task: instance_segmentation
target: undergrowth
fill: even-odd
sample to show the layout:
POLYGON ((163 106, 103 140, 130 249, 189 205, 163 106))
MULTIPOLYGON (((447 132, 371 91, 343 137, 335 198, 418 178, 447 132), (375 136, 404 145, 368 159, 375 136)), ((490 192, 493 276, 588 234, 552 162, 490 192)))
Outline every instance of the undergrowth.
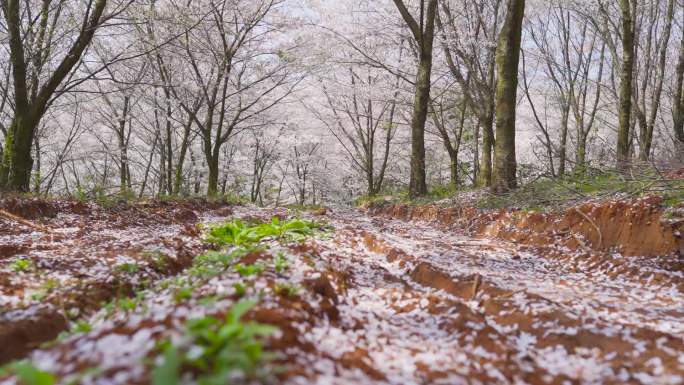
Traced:
MULTIPOLYGON (((199 385, 216 385, 261 379, 269 375, 272 368, 271 362, 275 355, 264 350, 263 340, 279 331, 275 326, 243 320, 245 314, 258 305, 258 299, 265 295, 264 289, 255 289, 255 279, 271 267, 281 279, 289 267, 289 262, 284 252, 276 252, 268 264, 268 259, 250 264, 241 263, 243 257, 256 253, 267 256, 266 239, 288 242, 298 242, 319 232, 325 231, 325 227, 314 222, 297 219, 284 221, 274 217, 270 222, 264 223, 243 221, 238 219, 207 228, 205 242, 223 249, 208 252, 195 258, 194 262, 187 275, 189 279, 176 281, 175 301, 189 301, 194 294, 192 289, 229 270, 241 278, 233 284, 233 296, 242 299, 233 305, 225 317, 207 316, 188 321, 180 341, 166 340, 159 345, 160 355, 152 372, 152 385, 176 385, 189 372, 199 385)), ((281 296, 297 296, 300 288, 288 282, 275 282, 271 293, 281 296)), ((199 303, 212 304, 219 300, 215 295, 199 299, 199 303)))
POLYGON ((584 201, 616 198, 621 199, 635 198, 653 194, 663 196, 663 207, 673 207, 681 205, 684 200, 684 180, 667 179, 655 169, 636 169, 628 174, 596 169, 588 169, 581 172, 569 174, 561 178, 539 178, 505 194, 492 194, 484 188, 465 187, 455 191, 446 187, 435 187, 427 196, 415 199, 409 199, 407 191, 391 191, 391 195, 383 194, 371 197, 365 196, 358 198, 355 202, 357 206, 372 204, 377 205, 399 203, 413 205, 435 204, 451 206, 455 204, 472 206, 484 209, 514 208, 528 210, 551 211, 580 203, 584 201), (471 197, 465 196, 472 193, 471 197))
POLYGON ((300 219, 294 219, 287 221, 282 221, 275 216, 270 223, 251 223, 245 222, 239 219, 219 225, 214 226, 209 229, 206 241, 212 244, 220 246, 232 245, 237 246, 250 246, 255 244, 266 238, 285 239, 289 241, 298 241, 312 235, 317 230, 323 229, 323 226, 314 222, 300 219))
POLYGON ((584 201, 616 198, 623 199, 636 198, 652 194, 661 195, 664 200, 664 207, 681 204, 684 197, 684 180, 667 180, 654 171, 643 171, 639 173, 625 174, 609 171, 594 170, 583 173, 571 174, 561 179, 542 178, 527 184, 509 193, 497 195, 488 194, 476 202, 476 207, 489 209, 508 208, 531 209, 543 211, 561 208, 580 203, 584 201))

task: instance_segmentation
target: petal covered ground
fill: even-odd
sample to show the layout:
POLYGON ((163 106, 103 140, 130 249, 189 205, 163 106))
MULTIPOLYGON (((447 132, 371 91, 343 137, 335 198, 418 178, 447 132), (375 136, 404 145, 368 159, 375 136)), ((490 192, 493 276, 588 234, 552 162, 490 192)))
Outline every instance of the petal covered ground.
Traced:
MULTIPOLYGON (((239 256, 236 262, 247 267, 261 262, 264 272, 249 275, 234 267, 200 278, 188 271, 169 278, 156 277, 129 305, 105 308, 87 318, 88 327, 32 352, 29 359, 35 366, 54 375, 61 383, 106 384, 150 384, 152 369, 160 364, 160 341, 183 341, 187 320, 209 316, 221 318, 243 297, 259 298, 259 303, 244 318, 277 326, 279 331, 265 341, 265 349, 276 354, 259 375, 243 382, 294 384, 675 384, 684 383, 684 323, 682 273, 671 263, 659 264, 658 259, 640 260, 609 253, 585 254, 550 245, 540 249, 497 240, 473 238, 459 230, 434 224, 368 216, 351 211, 336 211, 323 218, 333 229, 301 242, 265 238, 263 248, 239 256), (272 261, 282 256, 288 262, 285 270, 272 261), (632 274, 615 274, 615 268, 631 270, 632 274)), ((203 249, 196 234, 180 225, 170 224, 145 230, 133 226, 109 235, 116 239, 157 234, 162 245, 175 237, 198 253, 203 249)), ((200 223, 217 223, 236 217, 269 221, 272 216, 287 217, 285 210, 263 210, 242 207, 230 213, 196 209, 200 223)), ((23 253, 40 265, 42 254, 28 247, 23 253)), ((66 232, 68 228, 81 228, 76 217, 56 232, 66 232)), ((17 260, 19 254, 1 261, 4 268, 17 260)), ((113 250, 111 254, 126 256, 124 247, 113 250)), ((193 383, 193 373, 186 373, 183 382, 193 383)), ((18 309, 11 296, 3 292, 5 300, 18 309)), ((16 384, 16 379, 8 376, 1 384, 16 384)), ((162 251, 177 259, 172 246, 162 251)))

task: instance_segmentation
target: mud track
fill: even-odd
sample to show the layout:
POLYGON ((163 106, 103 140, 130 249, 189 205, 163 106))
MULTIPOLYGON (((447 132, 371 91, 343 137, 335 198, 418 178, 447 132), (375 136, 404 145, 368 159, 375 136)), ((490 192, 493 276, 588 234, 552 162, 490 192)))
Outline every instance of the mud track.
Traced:
MULTIPOLYGON (((292 267, 285 278, 270 269, 255 279, 254 287, 266 292, 284 279, 305 289, 293 297, 266 294, 260 307, 248 317, 279 326, 281 333, 266 347, 281 354, 278 362, 288 369, 264 383, 295 384, 681 384, 684 380, 684 276, 671 256, 662 260, 627 258, 615 253, 575 252, 560 244, 537 248, 494 239, 472 238, 464 229, 448 228, 432 223, 365 216, 355 211, 338 211, 326 217, 335 230, 328 238, 313 239, 301 244, 271 244, 264 254, 247 258, 269 260, 276 251, 286 251, 292 267)), ((222 314, 237 298, 230 287, 241 278, 228 271, 200 286, 186 303, 177 303, 172 290, 163 290, 145 299, 143 309, 120 314, 95 325, 94 329, 33 353, 30 360, 63 379, 97 366, 98 371, 81 378, 83 384, 148 384, 150 364, 155 356, 155 341, 177 334, 186 319, 205 314, 222 314), (200 304, 205 296, 220 297, 213 305, 200 304)), ((234 216, 267 218, 287 215, 282 211, 237 208, 234 216)), ((225 215, 199 215, 204 223, 225 220, 225 215)))

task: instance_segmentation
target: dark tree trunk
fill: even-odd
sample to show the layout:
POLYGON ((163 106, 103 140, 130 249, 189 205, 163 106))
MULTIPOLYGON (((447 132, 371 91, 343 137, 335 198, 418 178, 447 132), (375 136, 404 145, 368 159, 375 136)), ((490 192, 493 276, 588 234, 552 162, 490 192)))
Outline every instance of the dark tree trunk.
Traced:
POLYGON ((630 158, 630 136, 631 130, 632 96, 633 81, 635 46, 634 42, 635 34, 635 17, 634 13, 636 6, 633 0, 619 0, 622 18, 622 48, 623 52, 622 63, 620 74, 619 99, 619 106, 618 115, 619 121, 616 152, 617 156, 616 163, 617 170, 625 170, 629 168, 630 158))
POLYGON ((456 190, 460 184, 459 176, 459 172, 458 165, 459 167, 458 158, 458 154, 453 152, 449 152, 450 162, 450 185, 453 190, 456 190))
POLYGON ((31 118, 22 116, 17 113, 9 129, 8 135, 5 141, 5 150, 3 166, 0 176, 1 180, 9 191, 28 192, 30 185, 30 178, 33 165, 33 160, 31 156, 33 137, 37 124, 33 122, 31 118))
POLYGON ((418 72, 415 95, 413 116, 411 126, 412 149, 411 156, 411 174, 410 179, 409 194, 411 198, 423 196, 427 194, 425 154, 425 125, 427 117, 428 105, 430 97, 432 58, 432 53, 422 53, 418 72))
POLYGON ((566 174, 567 152, 567 143, 568 125, 570 110, 570 104, 566 103, 562 112, 561 121, 561 131, 559 149, 559 161, 558 176, 562 177, 566 174))
POLYGON ((435 26, 437 11, 438 0, 428 0, 427 11, 425 7, 426 0, 420 0, 420 21, 416 20, 410 13, 402 0, 393 0, 411 31, 418 47, 419 53, 419 65, 417 73, 413 113, 411 127, 412 136, 411 169, 409 188, 409 196, 413 198, 427 195, 428 191, 426 180, 425 149, 425 127, 430 99, 431 79, 435 26))
POLYGON ((506 192, 517 187, 517 171, 515 142, 516 126, 516 100, 518 80, 518 70, 522 30, 525 6, 525 0, 509 0, 506 19, 500 35, 497 53, 497 73, 498 71, 496 114, 496 133, 495 154, 492 185, 492 190, 496 193, 506 192))
POLYGON ((219 156, 215 157, 207 157, 208 169, 209 172, 208 177, 208 183, 207 194, 210 196, 216 196, 218 192, 219 168, 219 156))
POLYGON ((675 139, 675 151, 676 157, 679 162, 684 162, 684 35, 683 33, 680 43, 679 57, 676 69, 676 77, 675 86, 672 104, 673 104, 673 127, 675 139))

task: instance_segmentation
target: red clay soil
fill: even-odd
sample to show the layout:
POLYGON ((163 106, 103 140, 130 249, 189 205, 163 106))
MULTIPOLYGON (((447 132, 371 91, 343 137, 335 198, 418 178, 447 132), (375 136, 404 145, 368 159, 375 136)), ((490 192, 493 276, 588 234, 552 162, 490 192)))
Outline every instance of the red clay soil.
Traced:
MULTIPOLYGON (((246 317, 280 328, 263 346, 277 361, 263 364, 277 378, 254 383, 293 385, 316 384, 325 385, 372 384, 384 385, 525 384, 535 385, 596 384, 681 384, 684 378, 684 289, 682 268, 668 268, 661 258, 626 258, 605 253, 568 252, 566 247, 545 246, 558 252, 550 258, 545 248, 517 245, 513 242, 473 239, 457 228, 447 229, 433 224, 364 216, 355 211, 338 211, 323 218, 332 230, 300 242, 264 240, 262 247, 234 262, 244 264, 263 263, 264 272, 244 278, 233 266, 206 278, 182 273, 189 281, 173 279, 146 291, 135 308, 100 312, 89 319, 92 330, 76 334, 33 352, 28 359, 37 367, 54 374, 62 383, 85 373, 83 384, 106 385, 149 384, 152 365, 160 362, 159 341, 174 341, 187 349, 185 321, 206 316, 223 317, 239 297, 259 298, 259 303, 246 317), (274 255, 281 255, 288 262, 285 270, 275 268, 274 255), (178 289, 193 287, 189 297, 178 301, 178 289), (243 287, 242 294, 235 287, 238 282, 243 287), (281 288, 297 288, 292 293, 281 288), (629 269, 633 275, 619 273, 629 269)), ((440 220, 478 234, 505 214, 457 216, 450 222, 435 207, 403 211, 420 219, 440 220)), ((274 216, 284 217, 284 211, 241 207, 223 215, 215 211, 201 218, 207 222, 224 221, 225 216, 269 220, 274 216)), ((0 385, 18 385, 17 379, 0 377, 0 385)))
POLYGON ((649 257, 673 255, 684 255, 684 220, 664 220, 664 210, 661 197, 655 196, 627 201, 608 201, 597 203, 588 203, 559 212, 546 213, 511 210, 501 210, 489 211, 470 207, 460 208, 440 208, 436 206, 411 206, 402 204, 376 205, 368 208, 369 214, 389 217, 396 219, 435 222, 462 230, 471 236, 496 238, 514 242, 518 244, 534 246, 545 246, 549 245, 564 246, 573 251, 617 252, 624 256, 642 256, 649 257))

